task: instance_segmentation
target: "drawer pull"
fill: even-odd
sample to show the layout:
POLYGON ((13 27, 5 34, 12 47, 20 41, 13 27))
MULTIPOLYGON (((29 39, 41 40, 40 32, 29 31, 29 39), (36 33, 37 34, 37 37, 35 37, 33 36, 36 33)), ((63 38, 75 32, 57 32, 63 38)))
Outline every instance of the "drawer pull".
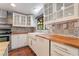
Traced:
POLYGON ((70 54, 72 53, 68 53, 70 52, 66 49, 55 45, 57 49, 58 49, 66 53, 70 54))
POLYGON ((54 50, 55 53, 61 56, 65 56, 63 55, 58 52, 54 50))
POLYGON ((56 45, 54 45, 54 46, 62 49, 66 51, 68 51, 68 50, 62 47, 60 47, 56 45))

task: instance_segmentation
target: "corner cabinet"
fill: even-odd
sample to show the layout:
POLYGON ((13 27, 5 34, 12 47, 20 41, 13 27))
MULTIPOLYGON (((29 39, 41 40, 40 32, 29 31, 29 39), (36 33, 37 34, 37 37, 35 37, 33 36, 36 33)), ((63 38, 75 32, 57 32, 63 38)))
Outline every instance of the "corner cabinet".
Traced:
POLYGON ((33 15, 24 15, 17 13, 13 13, 13 19, 12 23, 13 21, 12 25, 18 27, 33 27, 33 15))
POLYGON ((44 38, 39 37, 35 35, 30 35, 29 33, 29 45, 34 52, 35 52, 37 56, 49 56, 49 40, 44 39, 44 38))

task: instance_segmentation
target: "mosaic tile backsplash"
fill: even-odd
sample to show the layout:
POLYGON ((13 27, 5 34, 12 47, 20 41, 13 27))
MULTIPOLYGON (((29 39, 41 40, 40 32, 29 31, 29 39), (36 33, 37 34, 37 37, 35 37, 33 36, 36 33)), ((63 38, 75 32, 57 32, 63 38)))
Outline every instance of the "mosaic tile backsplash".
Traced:
POLYGON ((79 20, 75 21, 74 21, 63 23, 51 25, 52 27, 52 32, 56 33, 57 34, 72 35, 79 37, 79 20))
POLYGON ((35 28, 33 27, 28 27, 24 28, 18 27, 14 27, 10 30, 13 32, 34 32, 35 30, 35 28))

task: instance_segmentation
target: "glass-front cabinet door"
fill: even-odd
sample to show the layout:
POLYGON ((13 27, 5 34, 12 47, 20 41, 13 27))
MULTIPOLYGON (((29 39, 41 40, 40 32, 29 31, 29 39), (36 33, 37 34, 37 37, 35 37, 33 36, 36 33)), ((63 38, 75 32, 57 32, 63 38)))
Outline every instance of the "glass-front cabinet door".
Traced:
POLYGON ((56 6, 57 15, 57 19, 62 18, 63 18, 63 10, 64 8, 63 3, 57 3, 56 6))
POLYGON ((31 16, 29 16, 31 15, 27 16, 27 26, 31 26, 31 16))
POLYGON ((64 17, 73 16, 74 16, 74 11, 75 13, 74 8, 74 3, 64 3, 64 17))
POLYGON ((13 26, 20 26, 20 15, 15 13, 13 13, 13 26))
POLYGON ((27 16, 23 15, 21 17, 21 24, 24 28, 26 25, 26 17, 27 16))

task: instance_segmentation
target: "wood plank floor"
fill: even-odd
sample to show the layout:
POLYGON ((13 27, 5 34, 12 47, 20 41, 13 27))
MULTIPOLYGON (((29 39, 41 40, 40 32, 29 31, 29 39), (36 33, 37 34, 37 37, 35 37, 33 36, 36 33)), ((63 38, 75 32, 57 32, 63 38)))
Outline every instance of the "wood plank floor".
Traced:
POLYGON ((11 51, 9 51, 9 56, 36 56, 36 54, 29 48, 31 47, 23 47, 21 48, 15 49, 11 51))

